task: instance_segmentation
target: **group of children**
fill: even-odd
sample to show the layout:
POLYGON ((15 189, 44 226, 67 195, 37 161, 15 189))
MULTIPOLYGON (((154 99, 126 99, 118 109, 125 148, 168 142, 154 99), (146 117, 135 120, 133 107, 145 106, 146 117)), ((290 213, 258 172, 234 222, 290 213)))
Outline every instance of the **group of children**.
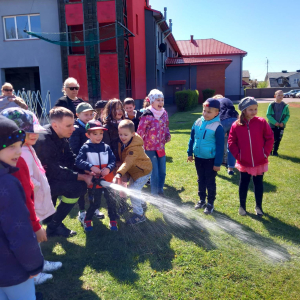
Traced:
MULTIPOLYGON (((93 176, 93 182, 87 186, 87 193, 90 204, 86 212, 84 196, 79 199, 79 211, 78 218, 86 231, 92 231, 92 216, 103 219, 104 215, 99 210, 103 192, 107 203, 110 230, 118 231, 117 221, 119 217, 118 202, 126 204, 126 194, 115 195, 101 185, 101 180, 120 184, 134 191, 130 197, 133 213, 126 223, 130 225, 135 225, 146 220, 144 211, 147 205, 141 195, 142 189, 151 176, 151 194, 164 196, 163 190, 166 174, 166 163, 165 144, 171 140, 169 129, 168 115, 164 107, 164 96, 160 90, 152 90, 145 100, 142 114, 135 110, 134 99, 126 98, 123 103, 117 99, 97 102, 94 109, 90 104, 84 102, 77 105, 74 130, 69 139, 69 145, 76 156, 76 166, 82 172, 93 176)), ((0 250, 1 254, 0 263, 2 270, 0 277, 0 299, 35 299, 34 278, 39 274, 41 282, 53 276, 42 272, 55 271, 63 265, 59 262, 48 262, 44 260, 38 243, 47 241, 47 235, 40 222, 50 217, 55 210, 46 172, 32 146, 36 143, 39 135, 44 133, 45 129, 39 125, 37 118, 33 113, 19 107, 11 107, 2 111, 0 118, 0 250)), ((264 119, 257 117, 257 101, 253 98, 243 98, 238 106, 242 113, 230 129, 228 141, 230 151, 237 161, 236 167, 240 172, 240 184, 239 188, 240 202, 239 215, 246 215, 246 200, 249 183, 252 175, 255 187, 256 213, 262 217, 263 175, 268 169, 268 157, 271 153, 276 156, 281 138, 289 116, 288 106, 282 102, 282 91, 276 91, 276 101, 269 106, 267 116, 272 129, 264 119)), ((203 103, 203 115, 193 124, 188 149, 188 162, 194 161, 198 177, 198 188, 199 202, 195 205, 196 209, 203 208, 206 215, 213 212, 216 195, 216 186, 215 177, 222 163, 224 147, 224 131, 219 118, 220 100, 211 98, 203 103)))
MULTIPOLYGON (((265 119, 257 116, 258 102, 252 97, 247 97, 241 100, 238 107, 241 112, 237 120, 233 123, 229 132, 228 141, 229 151, 236 160, 235 167, 240 171, 239 194, 240 204, 239 213, 242 217, 247 214, 246 207, 246 202, 248 189, 251 178, 253 178, 254 190, 256 204, 255 211, 258 216, 263 216, 262 202, 263 198, 263 175, 268 169, 268 159, 269 155, 278 156, 278 148, 283 135, 283 131, 290 116, 288 106, 283 100, 283 92, 279 89, 275 94, 276 100, 269 105, 267 113, 268 124, 265 119)), ((195 209, 204 208, 204 214, 210 214, 213 212, 216 195, 216 184, 215 177, 221 166, 223 157, 224 141, 224 131, 220 121, 220 115, 225 112, 220 113, 220 104, 224 98, 208 98, 203 104, 203 110, 202 117, 196 120, 192 128, 188 148, 188 162, 195 160, 195 165, 198 177, 198 192, 199 200, 195 206, 195 209)))

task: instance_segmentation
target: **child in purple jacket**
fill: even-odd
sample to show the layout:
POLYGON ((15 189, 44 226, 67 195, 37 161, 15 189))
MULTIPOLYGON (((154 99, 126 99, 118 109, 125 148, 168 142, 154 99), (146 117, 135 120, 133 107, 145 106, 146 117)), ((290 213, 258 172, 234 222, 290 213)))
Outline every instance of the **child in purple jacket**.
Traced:
POLYGON ((148 97, 150 101, 150 106, 146 109, 141 117, 137 132, 142 138, 144 142, 144 148, 146 153, 151 160, 153 168, 151 178, 151 194, 163 196, 163 189, 166 173, 166 165, 165 144, 171 140, 171 136, 169 130, 169 123, 167 111, 163 108, 164 104, 164 96, 162 92, 156 89, 152 89, 149 94, 148 97))

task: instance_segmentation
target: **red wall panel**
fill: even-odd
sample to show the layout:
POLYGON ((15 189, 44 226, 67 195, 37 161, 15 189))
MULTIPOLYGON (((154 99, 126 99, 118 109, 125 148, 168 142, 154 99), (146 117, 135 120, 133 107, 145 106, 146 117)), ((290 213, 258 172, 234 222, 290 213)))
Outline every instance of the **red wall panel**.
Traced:
POLYGON ((78 82, 80 86, 78 97, 82 98, 83 100, 88 101, 88 95, 87 76, 86 63, 86 59, 85 55, 69 55, 68 58, 68 67, 69 75, 70 77, 74 77, 78 82))
POLYGON ((99 23, 110 23, 115 22, 116 18, 116 14, 115 1, 98 1, 97 4, 97 18, 99 23))
POLYGON ((130 59, 131 63, 132 83, 132 97, 135 99, 144 99, 146 95, 146 56, 145 33, 145 13, 144 9, 145 5, 145 1, 127 0, 127 4, 128 26, 129 30, 135 34, 135 37, 129 38, 130 44, 130 59))
POLYGON ((79 25, 84 23, 83 10, 82 3, 76 3, 72 4, 69 4, 65 5, 66 23, 68 26, 73 25, 79 25))
POLYGON ((118 67, 118 59, 117 54, 100 54, 99 57, 100 80, 101 90, 101 98, 105 100, 107 100, 113 98, 119 98, 119 81, 118 72, 119 74, 118 67))

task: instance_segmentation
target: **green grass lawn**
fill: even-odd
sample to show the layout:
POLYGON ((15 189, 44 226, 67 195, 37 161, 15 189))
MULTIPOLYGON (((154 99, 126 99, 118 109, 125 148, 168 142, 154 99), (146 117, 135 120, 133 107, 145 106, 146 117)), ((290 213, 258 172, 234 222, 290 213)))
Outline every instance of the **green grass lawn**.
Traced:
MULTIPOLYGON (((109 232, 107 216, 104 221, 94 220, 94 231, 86 235, 76 218, 78 210, 77 205, 65 222, 68 227, 77 231, 77 236, 70 238, 52 238, 41 246, 46 260, 63 261, 63 268, 53 273, 54 279, 36 289, 44 293, 44 299, 185 299, 299 299, 300 289, 300 263, 299 259, 300 229, 300 188, 300 168, 300 107, 290 107, 291 116, 284 134, 278 157, 270 157, 269 171, 265 175, 264 182, 265 190, 263 204, 265 215, 261 220, 253 214, 255 204, 252 185, 249 192, 247 203, 248 217, 238 216, 238 185, 239 177, 238 172, 231 178, 223 166, 217 177, 217 198, 215 202, 215 212, 210 216, 204 216, 203 211, 193 212, 193 206, 198 201, 195 165, 186 163, 187 156, 186 152, 191 128, 195 120, 201 116, 201 106, 193 111, 177 113, 170 118, 170 126, 172 141, 166 146, 167 160, 167 175, 164 193, 180 208, 191 207, 190 220, 184 213, 164 214, 153 206, 149 205, 146 214, 148 221, 133 228, 126 226, 123 219, 119 222, 119 232, 109 232), (264 250, 284 253, 288 260, 270 260, 264 250), (183 221, 189 225, 184 228, 183 221)), ((259 116, 265 116, 268 104, 259 104, 259 116)), ((106 208, 101 209, 107 215, 106 208)))

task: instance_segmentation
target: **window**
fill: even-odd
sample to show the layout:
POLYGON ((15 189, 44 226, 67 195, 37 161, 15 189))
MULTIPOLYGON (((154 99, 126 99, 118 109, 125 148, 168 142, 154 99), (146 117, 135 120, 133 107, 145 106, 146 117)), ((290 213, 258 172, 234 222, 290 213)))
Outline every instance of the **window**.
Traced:
POLYGON ((278 78, 278 83, 281 84, 282 84, 283 81, 281 77, 279 80, 278 78))
POLYGON ((299 78, 295 78, 294 80, 294 84, 297 84, 299 82, 299 78))
POLYGON ((21 15, 19 16, 14 16, 4 17, 3 20, 5 36, 5 40, 31 39, 37 39, 27 34, 23 31, 25 29, 29 31, 36 32, 41 32, 40 15, 21 15))

